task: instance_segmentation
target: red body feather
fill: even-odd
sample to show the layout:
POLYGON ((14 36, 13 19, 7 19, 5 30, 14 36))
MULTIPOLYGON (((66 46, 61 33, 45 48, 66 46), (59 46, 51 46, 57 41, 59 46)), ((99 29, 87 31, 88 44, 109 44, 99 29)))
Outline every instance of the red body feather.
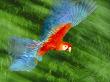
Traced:
POLYGON ((48 51, 51 50, 60 50, 60 46, 64 43, 63 40, 63 38, 68 31, 69 31, 71 27, 71 23, 67 23, 69 24, 63 24, 55 28, 57 29, 53 30, 55 32, 51 34, 48 38, 42 45, 43 46, 39 48, 38 53, 38 54, 42 56, 43 55, 48 51))

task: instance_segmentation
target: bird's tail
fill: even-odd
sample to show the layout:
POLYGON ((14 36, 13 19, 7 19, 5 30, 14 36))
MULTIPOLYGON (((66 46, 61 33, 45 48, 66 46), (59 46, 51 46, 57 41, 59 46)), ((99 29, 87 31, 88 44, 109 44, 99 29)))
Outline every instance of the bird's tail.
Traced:
POLYGON ((46 29, 50 28, 49 29, 61 24, 66 23, 72 23, 74 27, 75 26, 77 25, 89 15, 96 9, 96 3, 92 0, 56 0, 57 2, 58 3, 54 4, 54 6, 52 10, 52 15, 49 16, 45 21, 44 25, 46 29))

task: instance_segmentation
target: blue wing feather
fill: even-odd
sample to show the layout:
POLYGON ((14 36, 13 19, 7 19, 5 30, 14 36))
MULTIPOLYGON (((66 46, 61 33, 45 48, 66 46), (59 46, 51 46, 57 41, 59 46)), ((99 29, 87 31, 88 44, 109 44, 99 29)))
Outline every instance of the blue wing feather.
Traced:
POLYGON ((15 71, 30 71, 35 68, 36 64, 37 65, 35 62, 35 58, 33 57, 27 57, 22 55, 22 56, 19 57, 14 60, 10 67, 10 70, 15 71))
POLYGON ((12 42, 10 42, 10 46, 11 46, 9 51, 11 52, 12 55, 13 53, 12 58, 13 56, 13 61, 10 67, 10 70, 15 71, 29 71, 33 69, 34 69, 37 64, 35 62, 36 60, 40 62, 42 61, 42 57, 37 55, 37 51, 39 47, 41 44, 41 42, 38 42, 34 40, 24 38, 12 37, 10 41, 12 42))
MULTIPOLYGON (((35 42, 35 41, 30 39, 24 38, 15 37, 11 37, 9 40, 9 51, 13 56, 17 56, 23 54, 23 53, 27 48, 29 51, 29 47, 26 46, 36 43, 35 42)), ((31 48, 30 47, 30 49, 31 49, 31 48)))
POLYGON ((48 19, 45 19, 43 30, 42 35, 42 39, 44 39, 51 30, 57 26, 63 24, 72 23, 73 26, 76 26, 77 25, 82 21, 95 10, 96 6, 95 4, 97 4, 92 0, 55 0, 57 1, 56 5, 55 3, 52 9, 52 14, 48 17, 46 18, 48 19))

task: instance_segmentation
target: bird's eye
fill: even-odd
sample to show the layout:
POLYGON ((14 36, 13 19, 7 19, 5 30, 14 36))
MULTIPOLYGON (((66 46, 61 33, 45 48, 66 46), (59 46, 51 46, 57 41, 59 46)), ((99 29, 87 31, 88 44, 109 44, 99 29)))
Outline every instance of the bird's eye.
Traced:
POLYGON ((69 47, 66 45, 65 45, 63 46, 63 50, 65 50, 69 47))
POLYGON ((65 47, 67 47, 66 44, 65 47))

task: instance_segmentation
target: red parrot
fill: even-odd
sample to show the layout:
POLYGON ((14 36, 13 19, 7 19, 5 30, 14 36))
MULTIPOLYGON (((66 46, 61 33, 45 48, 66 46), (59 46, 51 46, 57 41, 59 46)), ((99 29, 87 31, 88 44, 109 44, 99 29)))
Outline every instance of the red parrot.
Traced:
POLYGON ((70 43, 66 42, 63 41, 63 38, 68 31, 69 31, 72 26, 72 24, 70 23, 66 24, 63 24, 55 28, 53 34, 52 33, 49 37, 48 35, 48 39, 42 44, 42 48, 41 46, 38 51, 38 55, 42 55, 41 56, 45 54, 47 51, 52 50, 60 50, 58 51, 62 50, 66 50, 70 52, 71 52, 71 47, 72 45, 70 43))
POLYGON ((41 39, 40 41, 37 41, 29 39, 21 38, 16 38, 18 37, 11 38, 11 47, 10 54, 11 52, 14 59, 10 67, 10 70, 15 71, 28 71, 33 69, 38 63, 39 62, 43 61, 42 60, 43 55, 47 52, 51 50, 62 51, 60 50, 67 51, 71 52, 72 46, 70 43, 63 41, 63 39, 67 32, 73 27, 74 27, 84 20, 87 16, 91 14, 95 9, 96 8, 95 3, 93 0, 80 0, 76 1, 72 0, 55 0, 58 2, 53 5, 51 16, 50 14, 45 20, 43 25, 43 29, 41 39), (37 62, 37 63, 34 62, 38 61, 37 62))

